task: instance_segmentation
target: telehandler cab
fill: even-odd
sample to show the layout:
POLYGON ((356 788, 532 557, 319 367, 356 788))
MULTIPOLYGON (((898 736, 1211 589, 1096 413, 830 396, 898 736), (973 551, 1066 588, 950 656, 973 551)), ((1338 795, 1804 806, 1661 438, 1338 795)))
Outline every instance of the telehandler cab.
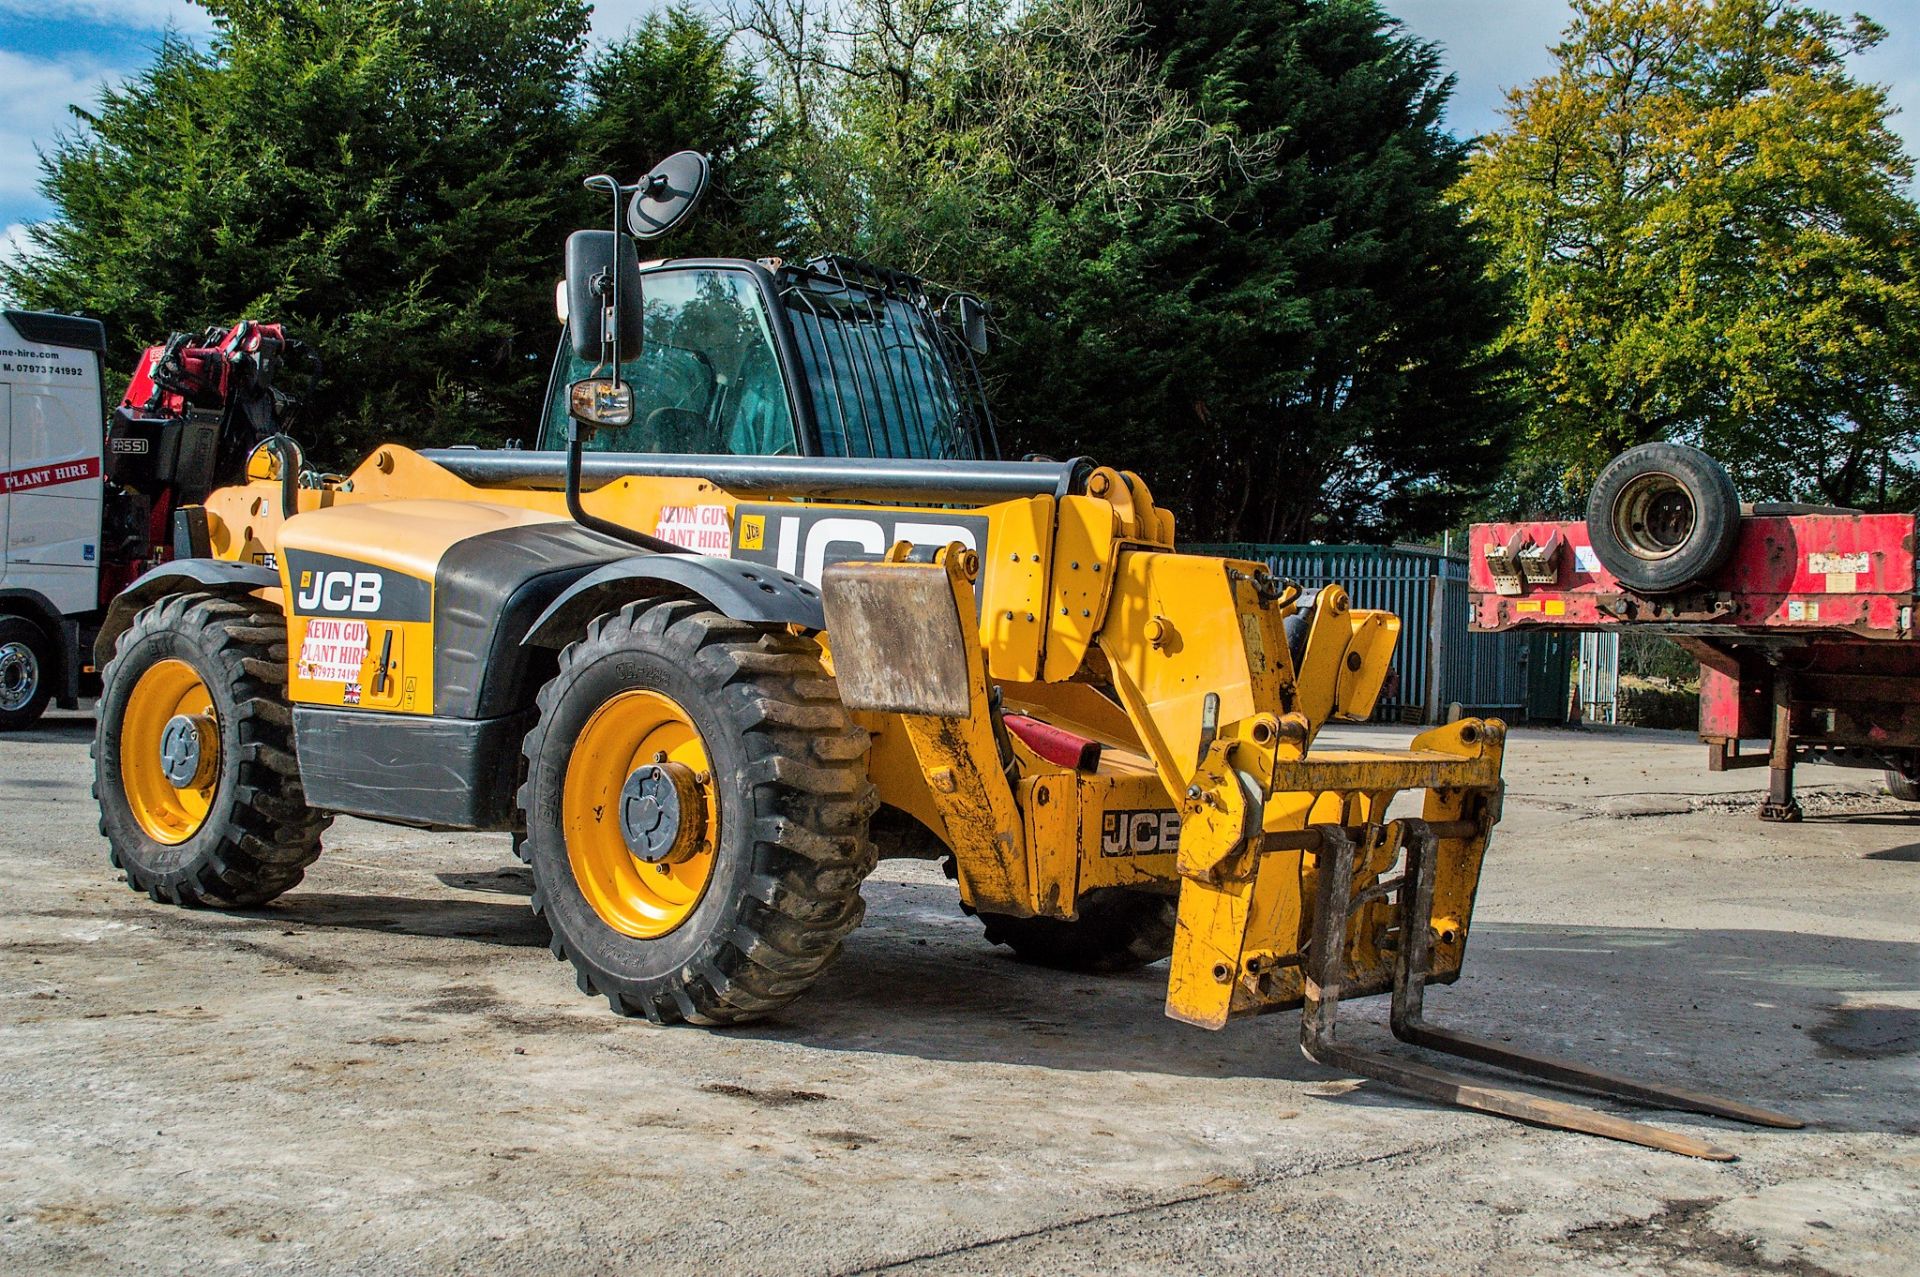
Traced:
POLYGON ((989 938, 1045 965, 1114 971, 1170 957, 1167 1014, 1213 1030, 1241 1016, 1303 1005, 1302 1047, 1323 1063, 1481 1110, 1718 1159, 1714 1144, 1573 1105, 1496 1089, 1335 1038, 1341 999, 1392 993, 1394 1032, 1406 1040, 1642 1103, 1782 1126, 1794 1120, 1732 1102, 1597 1073, 1424 1024, 1421 990, 1459 976, 1483 857, 1500 809, 1503 724, 1469 719, 1425 732, 1403 751, 1321 747, 1323 725, 1370 715, 1400 629, 1395 616, 1352 607, 1337 585, 1307 595, 1256 563, 1177 553, 1172 519, 1138 476, 1080 460, 999 462, 973 356, 986 345, 983 305, 898 273, 842 261, 637 260, 634 240, 664 233, 689 214, 706 180, 705 159, 682 152, 633 187, 591 179, 615 198, 616 228, 571 236, 562 296, 566 330, 537 451, 377 449, 347 476, 311 476, 290 439, 261 445, 249 479, 180 514, 209 557, 168 562, 122 594, 98 640, 106 677, 94 757, 102 829, 130 886, 166 903, 256 908, 298 884, 336 812, 431 829, 510 830, 534 880, 533 904, 584 992, 656 1022, 735 1023, 766 1014, 809 988, 862 917, 861 883, 881 854, 945 859, 989 938))

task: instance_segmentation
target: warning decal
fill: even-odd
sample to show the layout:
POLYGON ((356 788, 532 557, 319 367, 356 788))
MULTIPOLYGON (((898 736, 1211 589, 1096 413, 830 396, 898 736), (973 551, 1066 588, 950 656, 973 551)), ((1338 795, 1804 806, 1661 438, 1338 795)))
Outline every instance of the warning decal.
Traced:
POLYGON ((1814 552, 1807 556, 1809 574, 1817 575, 1840 574, 1860 575, 1870 572, 1870 555, 1866 552, 1844 553, 1824 553, 1814 552))
POLYGON ((298 675, 306 680, 357 684, 368 652, 369 636, 367 625, 363 621, 316 618, 309 623, 299 654, 298 675))
POLYGON ((732 548, 729 508, 721 505, 697 505, 693 506, 666 506, 661 509, 654 535, 673 544, 705 554, 720 556, 730 556, 732 548))

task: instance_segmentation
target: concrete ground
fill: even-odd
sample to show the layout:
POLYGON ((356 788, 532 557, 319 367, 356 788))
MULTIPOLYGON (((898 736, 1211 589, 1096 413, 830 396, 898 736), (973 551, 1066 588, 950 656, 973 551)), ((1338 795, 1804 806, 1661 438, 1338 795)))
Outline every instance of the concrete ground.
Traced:
MULTIPOLYGON (((1436 1018, 1673 1083, 1712 1088, 1805 1116, 1805 1131, 1762 1131, 1672 1114, 1654 1120, 1719 1140, 1741 1159, 1722 1165, 1445 1110, 1309 1064, 1298 1052, 1291 1013, 1208 1034, 1162 1018, 1164 967, 1121 978, 1064 977, 1023 967, 985 944, 934 865, 886 862, 868 884, 869 920, 814 991, 769 1022, 739 1030, 662 1029, 613 1017, 551 960, 504 837, 424 834, 341 820, 304 885, 271 907, 238 915, 164 908, 125 890, 94 831, 85 718, 61 716, 0 743, 0 1272, 51 1272, 1088 1273, 1468 1272, 1911 1273, 1920 1267, 1920 810, 1884 798, 1872 773, 1806 769, 1806 824, 1762 826, 1749 815, 1756 773, 1706 774, 1701 747, 1677 733, 1514 732, 1506 820, 1494 839, 1463 982, 1429 996, 1436 1018)), ((1355 728, 1340 735, 1384 744, 1405 733, 1355 728)), ((1356 1023, 1355 1037, 1385 1042, 1383 1027, 1356 1023)))

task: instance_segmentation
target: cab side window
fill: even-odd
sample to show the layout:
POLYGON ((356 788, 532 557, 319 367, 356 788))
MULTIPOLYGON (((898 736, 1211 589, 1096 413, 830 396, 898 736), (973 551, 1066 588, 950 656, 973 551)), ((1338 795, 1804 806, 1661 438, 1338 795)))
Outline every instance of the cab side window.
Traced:
MULTIPOLYGON (((635 390, 635 414, 632 426, 598 431, 589 447, 595 451, 689 454, 792 455, 797 451, 793 420, 760 293, 744 271, 669 268, 645 273, 643 286, 646 320, 644 352, 621 369, 635 390)), ((565 393, 558 393, 550 407, 542 442, 549 449, 563 446, 566 424, 565 393)), ((566 351, 570 365, 561 385, 592 374, 592 366, 566 351)))

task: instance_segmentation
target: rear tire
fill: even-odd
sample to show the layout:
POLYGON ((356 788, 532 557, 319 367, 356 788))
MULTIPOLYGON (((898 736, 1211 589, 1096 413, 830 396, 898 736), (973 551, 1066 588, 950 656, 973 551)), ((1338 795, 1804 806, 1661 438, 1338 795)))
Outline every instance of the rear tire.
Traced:
POLYGON ((25 729, 42 716, 52 696, 53 649, 46 633, 34 622, 19 616, 0 616, 0 731, 25 729))
POLYGON ((593 621, 584 637, 561 652, 558 675, 539 693, 540 718, 526 739, 527 779, 519 794, 527 832, 521 851, 534 873, 533 908, 550 924, 554 957, 572 961, 581 991, 606 998, 614 1011, 663 1023, 731 1024, 761 1017, 803 994, 838 954, 842 939, 863 919, 860 885, 875 863, 867 826, 876 805, 866 771, 868 735, 853 724, 812 640, 736 622, 691 601, 635 603, 593 621), (651 763, 684 765, 695 779, 675 810, 700 810, 694 843, 657 862, 633 854, 633 842, 614 816, 628 800, 621 784, 651 763))
POLYGON ((1885 788, 1891 797, 1908 802, 1920 802, 1920 783, 1897 770, 1889 769, 1884 772, 1885 788))
POLYGON ((989 942, 1010 947, 1020 960, 1042 966, 1086 973, 1113 974, 1137 969, 1170 956, 1173 947, 1176 909, 1174 897, 1118 887, 1089 890, 1079 901, 1078 917, 1073 921, 1043 917, 1021 918, 986 912, 979 913, 989 942))
POLYGON ((130 887, 170 904, 250 908, 271 900, 298 884, 321 850, 320 839, 333 817, 306 806, 284 690, 287 667, 285 620, 279 609, 256 600, 186 593, 166 599, 142 611, 119 641, 104 675, 92 752, 101 831, 130 887), (207 720, 198 749, 207 756, 200 776, 178 785, 165 773, 160 749, 165 728, 182 717, 207 720))

